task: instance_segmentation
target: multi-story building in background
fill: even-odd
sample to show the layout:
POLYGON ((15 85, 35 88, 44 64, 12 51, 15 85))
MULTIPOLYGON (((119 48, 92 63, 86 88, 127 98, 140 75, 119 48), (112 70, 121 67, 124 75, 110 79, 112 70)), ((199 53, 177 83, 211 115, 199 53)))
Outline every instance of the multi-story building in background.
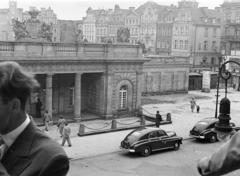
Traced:
POLYGON ((7 41, 13 41, 14 39, 14 35, 12 25, 12 19, 19 19, 17 20, 22 21, 23 15, 23 9, 19 8, 17 8, 17 2, 12 0, 9 0, 9 8, 7 9, 0 9, 0 40, 7 41))
POLYGON ((192 67, 192 71, 198 71, 204 68, 211 69, 214 67, 218 67, 218 57, 220 49, 220 40, 221 18, 221 14, 219 9, 213 10, 206 8, 198 8, 198 2, 194 1, 188 1, 184 0, 178 3, 178 15, 176 19, 173 24, 172 50, 172 55, 181 56, 189 56, 191 59, 192 67))
POLYGON ((112 9, 109 9, 109 14, 108 31, 108 38, 114 43, 118 42, 117 41, 117 32, 118 28, 123 27, 124 27, 125 19, 128 14, 131 10, 129 9, 121 9, 119 5, 115 5, 113 12, 112 9))
POLYGON ((102 8, 99 12, 99 15, 97 17, 96 22, 95 26, 96 24, 96 41, 94 41, 98 43, 107 41, 108 35, 108 22, 109 20, 108 15, 108 11, 103 9, 102 8))
POLYGON ((147 50, 147 52, 154 53, 156 53, 156 30, 158 18, 158 13, 163 10, 165 6, 163 6, 151 1, 149 1, 135 10, 139 15, 140 13, 140 37, 139 39, 141 43, 144 43, 147 50))
POLYGON ((85 39, 89 42, 95 42, 96 40, 96 23, 100 10, 93 10, 90 6, 86 12, 87 13, 86 16, 83 21, 83 31, 84 41, 85 39))
POLYGON ((140 34, 140 14, 139 14, 135 11, 135 7, 130 7, 129 9, 129 13, 127 14, 125 18, 124 27, 125 27, 129 28, 130 34, 129 42, 132 44, 137 44, 139 40, 140 34))
POLYGON ((177 16, 177 7, 176 7, 172 5, 170 7, 166 7, 161 11, 160 11, 158 15, 158 19, 156 33, 156 54, 163 55, 171 55, 172 38, 173 24, 174 21, 177 16))
POLYGON ((227 0, 229 1, 224 1, 224 3, 222 5, 222 22, 221 41, 221 51, 223 55, 230 56, 240 56, 240 10, 240 1, 238 0, 227 0))

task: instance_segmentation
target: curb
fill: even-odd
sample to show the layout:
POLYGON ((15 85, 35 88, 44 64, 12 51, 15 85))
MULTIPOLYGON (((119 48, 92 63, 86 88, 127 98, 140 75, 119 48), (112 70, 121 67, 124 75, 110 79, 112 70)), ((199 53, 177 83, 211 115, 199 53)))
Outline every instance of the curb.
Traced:
MULTIPOLYGON (((139 125, 133 126, 122 128, 114 129, 100 130, 96 131, 86 132, 82 134, 77 133, 78 136, 81 137, 91 135, 93 135, 105 133, 114 132, 126 130, 133 129, 146 126, 155 126, 155 124, 150 124, 148 125, 139 125)), ((162 123, 161 124, 161 125, 172 124, 172 121, 166 121, 162 123)))

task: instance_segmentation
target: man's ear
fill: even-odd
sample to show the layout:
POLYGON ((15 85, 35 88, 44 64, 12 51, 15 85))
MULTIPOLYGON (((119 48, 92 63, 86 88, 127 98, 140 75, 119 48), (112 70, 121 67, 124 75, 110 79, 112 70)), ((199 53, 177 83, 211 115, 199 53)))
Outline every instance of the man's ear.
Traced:
POLYGON ((21 103, 19 99, 15 98, 14 99, 12 102, 12 111, 16 112, 20 111, 21 107, 21 103))

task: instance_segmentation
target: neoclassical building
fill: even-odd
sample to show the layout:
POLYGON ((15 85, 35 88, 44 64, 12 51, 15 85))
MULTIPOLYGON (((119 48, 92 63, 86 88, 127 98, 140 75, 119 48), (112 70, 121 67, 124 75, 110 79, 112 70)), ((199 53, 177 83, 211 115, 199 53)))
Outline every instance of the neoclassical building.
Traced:
MULTIPOLYGON (((16 61, 29 73, 34 74, 41 86, 33 90, 27 106, 27 113, 35 117, 35 108, 38 97, 43 103, 43 110, 48 110, 51 115, 68 113, 72 114, 75 119, 82 119, 81 113, 84 111, 95 114, 104 119, 109 119, 117 117, 124 117, 134 115, 136 111, 140 111, 142 93, 152 95, 170 93, 187 92, 188 88, 189 58, 179 57, 170 57, 148 56, 142 57, 142 45, 132 45, 128 43, 117 43, 113 44, 105 43, 98 44, 85 42, 75 43, 57 43, 51 42, 52 31, 52 26, 40 22, 36 17, 39 12, 31 10, 30 14, 32 18, 26 22, 13 21, 16 42, 0 42, 0 61, 16 61)), ((126 40, 126 36, 123 29, 120 33, 119 37, 126 40)))

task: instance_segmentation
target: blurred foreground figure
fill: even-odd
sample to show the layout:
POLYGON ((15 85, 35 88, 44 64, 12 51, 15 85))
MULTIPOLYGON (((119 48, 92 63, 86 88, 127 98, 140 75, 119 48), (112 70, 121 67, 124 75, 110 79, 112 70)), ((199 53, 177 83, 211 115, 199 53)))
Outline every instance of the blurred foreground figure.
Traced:
POLYGON ((211 156, 203 158, 198 162, 198 166, 197 167, 200 174, 200 175, 213 176, 220 176, 226 174, 235 170, 240 169, 240 132, 237 132, 237 133, 233 135, 231 139, 229 140, 214 152, 211 156))
POLYGON ((20 65, 15 62, 0 62, 0 135, 2 139, 2 144, 0 148, 1 166, 12 176, 66 176, 69 169, 69 160, 61 146, 55 141, 51 139, 43 132, 37 128, 35 124, 26 113, 25 108, 31 93, 32 89, 39 86, 38 82, 34 78, 33 76, 25 72, 20 65))

